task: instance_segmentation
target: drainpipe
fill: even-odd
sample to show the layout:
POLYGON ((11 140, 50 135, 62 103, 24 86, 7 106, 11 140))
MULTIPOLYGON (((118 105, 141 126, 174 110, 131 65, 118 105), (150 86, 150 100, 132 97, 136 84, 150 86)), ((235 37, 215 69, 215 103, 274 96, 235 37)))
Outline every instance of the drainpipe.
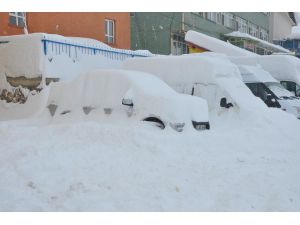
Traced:
POLYGON ((27 13, 25 13, 24 20, 24 34, 28 35, 26 34, 28 34, 28 30, 27 27, 28 29, 27 25, 27 21, 26 16, 27 18, 27 13))

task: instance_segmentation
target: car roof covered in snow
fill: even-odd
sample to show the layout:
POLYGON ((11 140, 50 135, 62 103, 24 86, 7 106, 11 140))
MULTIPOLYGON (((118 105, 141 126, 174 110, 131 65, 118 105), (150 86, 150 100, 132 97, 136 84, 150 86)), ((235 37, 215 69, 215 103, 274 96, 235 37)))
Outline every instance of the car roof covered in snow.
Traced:
POLYGON ((284 80, 293 81, 299 84, 300 84, 300 59, 294 56, 286 55, 264 55, 264 56, 242 57, 229 57, 230 60, 235 63, 241 65, 253 65, 251 66, 259 65, 265 70, 269 72, 275 79, 282 81, 284 80))
POLYGON ((259 82, 263 83, 268 82, 279 82, 273 78, 268 72, 257 66, 251 66, 241 65, 239 66, 238 66, 242 76, 244 82, 247 83, 255 83, 259 82))
POLYGON ((168 83, 177 83, 179 82, 184 84, 205 83, 216 83, 217 77, 235 77, 241 79, 239 71, 237 67, 232 63, 225 58, 221 57, 211 57, 210 55, 200 54, 195 55, 191 54, 192 55, 172 56, 165 56, 142 58, 137 58, 129 59, 124 62, 123 68, 131 70, 135 70, 147 72, 156 75, 168 83))

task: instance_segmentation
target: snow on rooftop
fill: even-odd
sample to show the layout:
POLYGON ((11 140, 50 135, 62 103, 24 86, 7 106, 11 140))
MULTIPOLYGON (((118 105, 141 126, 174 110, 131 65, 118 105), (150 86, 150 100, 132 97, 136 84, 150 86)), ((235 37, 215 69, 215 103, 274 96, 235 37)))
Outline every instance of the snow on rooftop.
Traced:
POLYGON ((193 44, 206 49, 213 52, 227 54, 225 55, 232 56, 248 56, 255 55, 255 53, 253 53, 233 45, 229 43, 201 33, 194 31, 190 30, 186 33, 185 37, 185 41, 193 44))
POLYGON ((290 51, 278 45, 273 44, 264 40, 262 40, 246 33, 244 33, 239 31, 235 31, 227 34, 225 34, 225 36, 232 37, 237 37, 246 39, 256 41, 265 46, 276 50, 280 52, 288 53, 292 53, 290 51))

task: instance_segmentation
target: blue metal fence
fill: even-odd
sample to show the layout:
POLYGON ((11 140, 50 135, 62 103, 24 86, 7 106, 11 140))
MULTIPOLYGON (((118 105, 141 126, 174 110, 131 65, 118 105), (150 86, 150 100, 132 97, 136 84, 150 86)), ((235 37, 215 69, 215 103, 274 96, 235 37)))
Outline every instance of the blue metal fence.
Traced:
POLYGON ((126 58, 139 57, 149 57, 150 55, 136 53, 130 50, 107 49, 76 44, 59 41, 57 41, 46 39, 42 39, 44 54, 48 55, 50 51, 55 54, 58 55, 62 54, 62 53, 66 54, 70 57, 72 57, 72 52, 77 59, 78 53, 89 55, 101 55, 110 59, 121 60, 125 60, 126 58))

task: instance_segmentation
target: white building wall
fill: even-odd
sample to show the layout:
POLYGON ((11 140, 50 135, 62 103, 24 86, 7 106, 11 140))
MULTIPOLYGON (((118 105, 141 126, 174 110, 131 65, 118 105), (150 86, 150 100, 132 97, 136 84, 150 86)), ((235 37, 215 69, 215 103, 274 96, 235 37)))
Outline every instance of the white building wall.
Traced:
POLYGON ((269 18, 270 20, 270 40, 279 40, 287 38, 289 35, 290 37, 292 26, 296 25, 294 23, 289 16, 287 12, 272 12, 269 18))

